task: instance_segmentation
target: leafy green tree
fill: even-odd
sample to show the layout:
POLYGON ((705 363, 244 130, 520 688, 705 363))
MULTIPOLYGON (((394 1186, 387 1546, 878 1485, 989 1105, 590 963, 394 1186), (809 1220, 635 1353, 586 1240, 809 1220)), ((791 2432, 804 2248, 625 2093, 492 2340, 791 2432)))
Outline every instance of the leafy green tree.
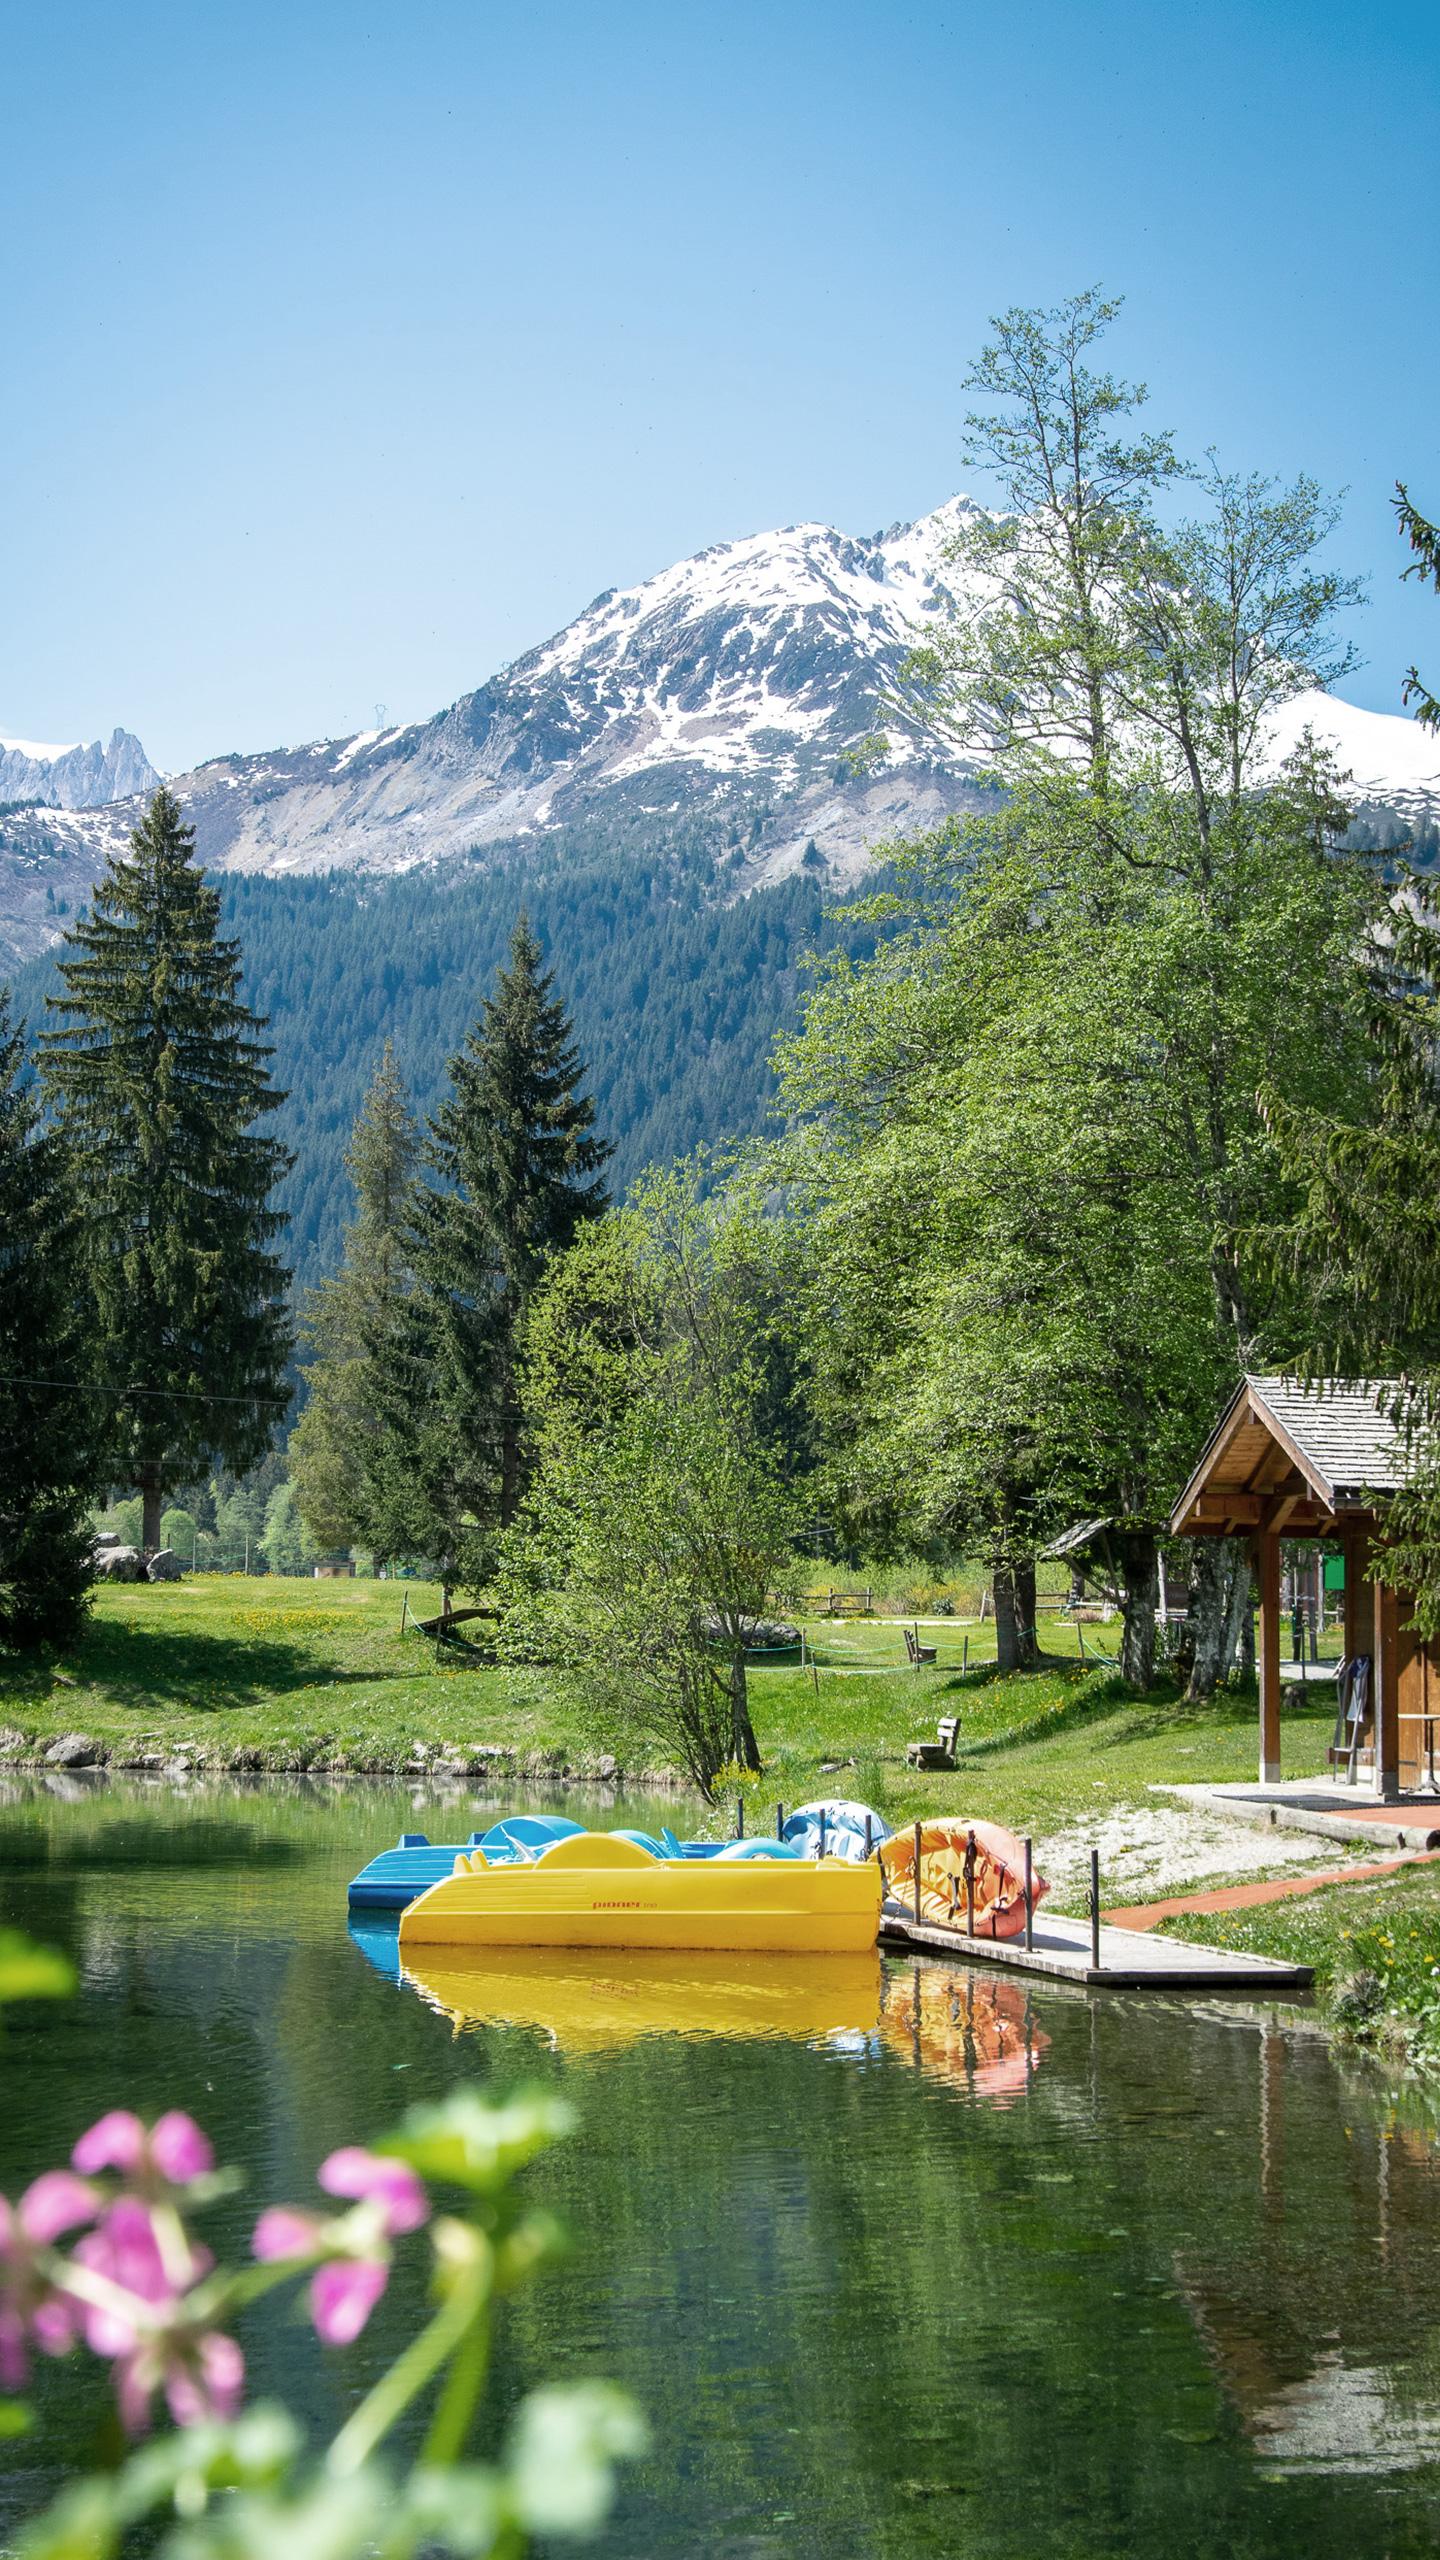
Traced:
POLYGON ((560 1664, 620 1752, 648 1743, 676 1756, 708 1798, 724 1768, 762 1765, 747 1698, 746 1645, 774 1587, 789 1573, 808 1495, 792 1469, 773 1279, 777 1234, 736 1208, 701 1200, 692 1167, 645 1181, 625 1208, 585 1228, 539 1289, 526 1330, 526 1391, 538 1463, 507 1585, 507 1644, 560 1664))
MULTIPOLYGON (((1328 1107, 1313 1097, 1295 1097, 1268 1081, 1261 1096, 1267 1131, 1287 1169, 1289 1218, 1276 1217, 1260 1237, 1273 1270, 1307 1279, 1309 1320, 1292 1343, 1293 1365, 1311 1374, 1366 1374, 1394 1381, 1389 1404, 1406 1449, 1408 1485, 1388 1509, 1386 1547, 1374 1559, 1375 1575, 1413 1598, 1415 1625, 1429 1638, 1440 1633, 1440 1000, 1437 996, 1436 902, 1432 883, 1394 858, 1387 996, 1372 1018, 1374 1108, 1328 1107)), ((1408 571, 1440 590, 1440 530, 1418 513, 1401 484, 1395 501, 1402 530, 1416 558, 1408 571)), ((1423 726, 1440 729, 1440 707, 1412 665, 1402 691, 1423 726)))
POLYGON ((162 1516, 160 1538, 162 1547, 173 1550, 187 1565, 199 1561, 199 1533, 198 1524, 193 1514, 187 1510, 172 1505, 162 1516))
MULTIPOLYGON (((1044 1535, 1078 1513, 1105 1517, 1125 1592, 1124 1667, 1143 1686, 1152 1668, 1158 1535, 1187 1461, 1233 1378, 1302 1323, 1303 1280, 1266 1278, 1248 1236, 1273 1209, 1281 1168, 1254 1109, 1260 1087, 1372 1114, 1377 1104, 1373 1017, 1397 999, 1389 891, 1376 865, 1339 849, 1349 815, 1335 774, 1313 746, 1276 774, 1268 724, 1286 695, 1344 669, 1330 626, 1354 588, 1315 565, 1334 513, 1305 479, 1284 490, 1205 466, 1195 517, 1160 525, 1180 471, 1168 439, 1129 428, 1144 393, 1094 368, 1093 351, 1115 309, 1089 294, 1052 313, 1008 313, 972 374, 971 453, 1000 473, 1010 508, 962 528, 955 547, 974 603, 945 616, 915 658, 892 716, 986 754, 1009 796, 994 817, 951 827, 900 857, 900 894, 919 921, 859 968, 835 962, 786 1061, 787 1098, 806 1135, 799 1167, 822 1222, 806 1325, 834 1337, 820 1377, 842 1478, 859 1472, 913 1536, 942 1520, 1013 1576, 1044 1535), (848 1302, 838 1298, 831 1236, 858 1235, 848 1302)), ((1225 1624, 1231 1596, 1206 1556, 1196 1620, 1225 1624)), ((1220 1667, 1209 1636, 1196 1659, 1200 1692, 1220 1667)))
POLYGON ((52 1001, 59 1025, 44 1037, 43 1073, 85 1188, 88 1277, 114 1418, 114 1471, 141 1491, 144 1545, 158 1546, 164 1497, 216 1456, 241 1471, 264 1452, 285 1402, 284 1367, 290 1343, 283 1266, 269 1248, 282 1223, 270 1195, 290 1158, 255 1126, 283 1099, 270 1084, 259 1019, 241 1002, 239 947, 218 935, 218 896, 192 858, 194 839, 173 796, 163 788, 97 885, 89 913, 65 938, 64 995, 52 1001))
POLYGON ((97 1392, 83 1312, 80 1254, 81 1217, 62 1143, 43 1128, 25 1077, 25 1040, 0 989, 0 1643, 24 1647, 71 1637, 83 1616, 91 1572, 88 1516, 103 1465, 103 1401, 97 1392))
POLYGON ((358 1198, 339 1273, 311 1294, 301 1327, 316 1356, 303 1367, 308 1399, 290 1442, 289 1463, 300 1511, 314 1538, 326 1549, 365 1543, 382 1563, 392 1552, 388 1533, 396 1513, 403 1528, 409 1491, 395 1501, 392 1456, 383 1432, 388 1378, 405 1357, 408 1304, 413 1286, 409 1247, 418 1154, 418 1132, 391 1044, 387 1040, 347 1152, 346 1164, 358 1198))
POLYGON ((450 1062, 451 1092, 432 1121, 424 1158, 436 1184, 420 1194, 410 1241, 417 1286, 409 1312, 409 1358, 392 1373, 384 1409, 394 1521, 408 1525, 411 1550, 438 1557, 444 1575, 478 1588, 493 1570, 496 1536, 515 1520, 527 1473, 518 1350, 526 1311, 546 1268, 607 1205, 602 1172, 611 1150, 593 1135, 594 1105, 581 1090, 584 1072, 567 1013, 525 917, 515 927, 509 960, 462 1051, 450 1062))
POLYGON ((216 1553, 221 1568, 230 1571, 247 1571, 257 1568, 262 1552, 262 1539, 265 1521, 265 1502, 255 1490, 238 1488, 220 1501, 217 1507, 216 1553))
POLYGON ((271 1574, 299 1575, 308 1571, 319 1549, 302 1516, 294 1483, 288 1482, 274 1488, 267 1501, 260 1541, 260 1550, 271 1574))

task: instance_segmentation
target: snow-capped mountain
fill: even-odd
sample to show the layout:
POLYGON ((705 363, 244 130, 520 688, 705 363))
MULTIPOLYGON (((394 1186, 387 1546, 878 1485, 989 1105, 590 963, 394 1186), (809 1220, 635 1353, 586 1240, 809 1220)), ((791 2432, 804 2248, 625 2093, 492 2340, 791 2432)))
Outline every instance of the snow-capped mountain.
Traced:
MULTIPOLYGON (((544 831, 605 815, 636 820, 661 844, 668 824, 699 809, 744 816, 744 851, 734 888, 757 888, 799 867, 812 845, 833 880, 854 880, 871 845, 979 800, 987 779, 977 762, 899 738, 880 769, 857 774, 846 753, 876 728, 879 701, 921 626, 942 607, 957 573, 946 556, 951 538, 977 510, 962 496, 915 523, 861 539, 812 523, 717 545, 629 589, 604 593, 561 632, 429 721, 261 755, 221 757, 174 781, 206 862, 222 867, 274 873, 356 869, 392 873, 472 850, 533 843, 544 831)), ((0 951, 29 952, 54 938, 57 912, 79 900, 135 812, 119 803, 104 808, 32 811, 0 820, 0 951)), ((1277 755, 1308 725, 1335 740, 1368 810, 1412 826, 1440 821, 1440 744, 1406 718, 1369 713, 1315 692, 1290 704, 1277 727, 1277 755)), ((99 752, 42 750, 33 757, 99 752)))
POLYGON ((46 744, 0 735, 0 803, 31 802, 71 810, 91 809, 151 792, 161 779, 135 735, 117 726, 107 745, 98 740, 88 743, 46 744))

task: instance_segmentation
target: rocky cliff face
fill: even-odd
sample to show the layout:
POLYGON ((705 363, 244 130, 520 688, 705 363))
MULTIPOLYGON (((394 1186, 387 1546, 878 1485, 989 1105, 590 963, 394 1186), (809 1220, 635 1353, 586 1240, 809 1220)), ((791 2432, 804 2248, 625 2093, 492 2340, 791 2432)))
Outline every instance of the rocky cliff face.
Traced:
POLYGON ((117 727, 106 745, 99 742, 53 746, 0 737, 0 803, 31 802, 69 810, 90 810, 152 792, 161 779, 135 735, 117 727))

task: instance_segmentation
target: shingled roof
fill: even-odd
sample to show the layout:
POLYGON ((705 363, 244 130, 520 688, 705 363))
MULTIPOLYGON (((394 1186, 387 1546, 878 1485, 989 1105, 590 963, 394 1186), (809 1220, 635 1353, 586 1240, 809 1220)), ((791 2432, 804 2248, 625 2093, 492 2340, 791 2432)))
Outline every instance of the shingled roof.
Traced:
POLYGON ((1405 1480, 1403 1443, 1388 1410, 1398 1386, 1395 1380, 1322 1380, 1310 1384, 1282 1375, 1247 1375, 1216 1428, 1171 1518, 1175 1532, 1256 1525, 1269 1505, 1283 1503, 1288 1534, 1299 1535, 1333 1523, 1336 1516, 1366 1510, 1370 1497, 1394 1493, 1405 1480))

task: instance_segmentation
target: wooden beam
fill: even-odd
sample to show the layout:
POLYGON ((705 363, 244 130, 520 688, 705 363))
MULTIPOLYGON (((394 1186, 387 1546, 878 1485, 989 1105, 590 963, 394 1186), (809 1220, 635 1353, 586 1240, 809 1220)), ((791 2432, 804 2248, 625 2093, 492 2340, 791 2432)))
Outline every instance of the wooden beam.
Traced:
POLYGON ((1256 1539, 1256 1563, 1259 1592, 1259 1636, 1258 1659, 1260 1712, 1259 1775, 1261 1784, 1277 1783, 1281 1776, 1280 1713, 1281 1684, 1280 1679, 1281 1620, 1280 1599, 1280 1538, 1273 1528, 1263 1528, 1256 1539))
POLYGON ((1364 1604, 1369 1595, 1364 1588, 1370 1543, 1367 1523, 1346 1523, 1342 1537, 1345 1579, 1344 1592, 1344 1653, 1348 1659, 1369 1648, 1364 1619, 1364 1604))
POLYGON ((1391 1802, 1399 1795, 1399 1642, 1400 1598, 1395 1590, 1377 1583, 1373 1587, 1374 1762, 1376 1795, 1391 1802))
POLYGON ((1198 1524, 1258 1528, 1263 1506, 1259 1496, 1241 1491, 1215 1490, 1199 1495, 1191 1507, 1191 1514, 1198 1524))

